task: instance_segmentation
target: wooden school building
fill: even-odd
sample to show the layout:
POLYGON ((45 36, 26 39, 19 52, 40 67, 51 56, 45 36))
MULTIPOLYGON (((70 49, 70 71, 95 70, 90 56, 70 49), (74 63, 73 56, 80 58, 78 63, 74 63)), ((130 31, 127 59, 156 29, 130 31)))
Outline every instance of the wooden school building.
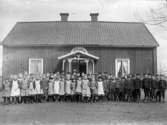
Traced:
POLYGON ((70 72, 74 70, 85 73, 106 72, 111 73, 117 76, 121 68, 123 68, 125 74, 134 73, 148 73, 157 74, 157 50, 158 44, 157 42, 144 24, 139 22, 120 22, 98 21, 98 13, 90 13, 90 21, 68 21, 69 13, 60 13, 61 21, 22 22, 18 22, 11 31, 2 42, 3 50, 3 76, 7 76, 11 74, 14 74, 27 71, 31 74, 53 72, 61 71, 70 72))

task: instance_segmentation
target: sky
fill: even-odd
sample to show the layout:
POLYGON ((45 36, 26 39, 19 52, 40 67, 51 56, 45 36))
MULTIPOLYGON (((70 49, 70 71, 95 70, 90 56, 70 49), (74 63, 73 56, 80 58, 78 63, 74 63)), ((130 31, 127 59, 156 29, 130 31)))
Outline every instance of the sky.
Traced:
MULTIPOLYGON (((4 41, 3 40, 18 21, 55 21, 60 20, 59 12, 69 12, 69 20, 73 21, 74 20, 85 21, 90 20, 89 14, 92 12, 99 12, 99 21, 118 21, 129 22, 144 21, 152 19, 155 16, 151 13, 153 9, 157 12, 162 11, 167 13, 167 5, 165 10, 164 7, 164 0, 0 0, 0 41, 4 41)), ((163 26, 159 25, 154 25, 146 24, 146 25, 155 38, 159 44, 157 56, 158 58, 158 71, 164 72, 167 68, 167 24, 164 23, 163 26)), ((0 47, 0 73, 1 75, 2 63, 2 47, 0 47)))

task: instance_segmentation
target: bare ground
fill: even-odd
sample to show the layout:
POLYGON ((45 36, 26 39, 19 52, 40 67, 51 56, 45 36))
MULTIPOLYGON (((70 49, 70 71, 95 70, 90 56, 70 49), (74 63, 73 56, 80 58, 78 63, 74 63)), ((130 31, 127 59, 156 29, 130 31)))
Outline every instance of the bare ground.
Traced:
POLYGON ((104 102, 106 103, 87 104, 79 103, 81 104, 71 103, 51 103, 33 104, 29 104, 7 105, 1 105, 0 108, 0 123, 4 125, 9 125, 7 124, 16 125, 43 125, 48 124, 46 125, 59 124, 113 124, 118 124, 116 125, 123 124, 155 124, 153 125, 160 124, 167 124, 167 104, 165 103, 143 103, 139 104, 135 103, 122 103, 104 102))
POLYGON ((167 103, 123 103, 109 102, 105 102, 103 103, 85 104, 81 103, 77 104, 78 103, 51 103, 29 104, 6 105, 4 105, 0 104, 0 125, 43 125, 66 124, 102 124, 123 125, 139 125, 137 124, 147 125, 151 124, 152 125, 163 125, 163 124, 167 125, 167 103))

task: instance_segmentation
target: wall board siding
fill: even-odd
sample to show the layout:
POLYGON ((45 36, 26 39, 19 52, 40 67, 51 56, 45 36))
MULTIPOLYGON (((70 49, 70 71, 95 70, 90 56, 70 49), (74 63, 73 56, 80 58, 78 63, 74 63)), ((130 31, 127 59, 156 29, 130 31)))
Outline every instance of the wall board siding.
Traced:
MULTIPOLYGON (((133 73, 156 73, 157 70, 156 49, 146 48, 116 48, 90 47, 85 47, 88 51, 88 52, 97 56, 100 58, 96 63, 95 68, 95 72, 106 72, 110 73, 115 74, 115 59, 118 58, 129 58, 130 60, 130 72, 133 73)), ((60 61, 56 58, 69 52, 70 52, 73 47, 21 47, 23 48, 15 47, 4 47, 3 52, 3 75, 6 76, 10 74, 12 74, 27 71, 28 73, 28 62, 29 58, 43 58, 44 60, 44 73, 49 72, 51 72, 60 71, 62 67, 61 65, 61 61, 60 61)))

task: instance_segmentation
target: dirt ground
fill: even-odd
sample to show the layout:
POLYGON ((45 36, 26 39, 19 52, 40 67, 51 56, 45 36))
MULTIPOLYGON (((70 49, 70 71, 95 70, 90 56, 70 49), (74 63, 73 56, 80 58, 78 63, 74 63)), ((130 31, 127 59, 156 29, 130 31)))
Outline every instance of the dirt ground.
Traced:
MULTIPOLYGON (((28 104, 5 105, 0 104, 0 125, 49 125, 62 124, 60 125, 69 124, 100 124, 123 125, 136 125, 140 124, 145 125, 161 125, 165 124, 167 125, 167 91, 166 93, 166 103, 123 103, 109 102, 89 104, 78 103, 50 103, 28 104)), ((0 102, 2 101, 0 98, 0 102)))
POLYGON ((42 125, 65 124, 109 124, 119 125, 129 124, 127 125, 135 124, 135 125, 139 124, 146 125, 151 124, 155 125, 162 124, 167 124, 167 104, 165 103, 143 103, 139 104, 135 103, 122 103, 104 102, 106 103, 87 104, 79 103, 81 104, 71 103, 52 103, 32 104, 28 104, 6 105, 0 105, 0 123, 4 125, 42 125))

